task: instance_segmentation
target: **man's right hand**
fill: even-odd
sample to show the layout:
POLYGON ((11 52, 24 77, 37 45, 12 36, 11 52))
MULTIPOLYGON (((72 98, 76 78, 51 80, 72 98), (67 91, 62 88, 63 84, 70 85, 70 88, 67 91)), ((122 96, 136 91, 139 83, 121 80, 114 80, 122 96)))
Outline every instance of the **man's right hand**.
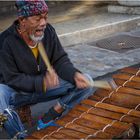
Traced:
POLYGON ((49 72, 47 71, 44 77, 44 84, 46 88, 46 90, 49 89, 54 88, 59 85, 59 81, 58 76, 55 71, 56 70, 52 69, 51 72, 49 72))

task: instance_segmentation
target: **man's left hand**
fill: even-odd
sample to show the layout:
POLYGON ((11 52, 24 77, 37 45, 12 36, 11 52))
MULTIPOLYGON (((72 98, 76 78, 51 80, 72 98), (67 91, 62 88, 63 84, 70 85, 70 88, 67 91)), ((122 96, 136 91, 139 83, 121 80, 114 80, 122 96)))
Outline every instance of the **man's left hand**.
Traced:
POLYGON ((76 72, 74 78, 77 88, 81 89, 84 88, 88 88, 89 86, 89 82, 87 78, 81 73, 80 72, 76 72))

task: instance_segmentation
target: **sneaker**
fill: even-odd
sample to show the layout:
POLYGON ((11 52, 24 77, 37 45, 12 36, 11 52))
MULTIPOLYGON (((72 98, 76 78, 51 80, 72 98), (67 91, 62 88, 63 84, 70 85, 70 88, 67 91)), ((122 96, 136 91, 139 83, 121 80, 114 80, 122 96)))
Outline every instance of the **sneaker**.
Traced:
POLYGON ((40 130, 46 128, 50 126, 57 126, 59 125, 55 124, 54 120, 48 121, 50 122, 44 123, 41 119, 37 121, 39 122, 38 123, 37 130, 40 130))
POLYGON ((22 132, 18 132, 12 139, 13 140, 19 140, 24 139, 28 136, 27 131, 28 130, 26 130, 22 132))

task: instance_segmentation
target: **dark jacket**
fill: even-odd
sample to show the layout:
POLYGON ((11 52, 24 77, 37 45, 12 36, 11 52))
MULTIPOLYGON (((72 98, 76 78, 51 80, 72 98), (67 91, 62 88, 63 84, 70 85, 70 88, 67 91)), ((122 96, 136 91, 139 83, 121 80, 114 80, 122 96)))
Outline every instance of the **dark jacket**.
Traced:
MULTIPOLYGON (((1 47, 0 54, 0 83, 6 84, 15 89, 18 90, 26 92, 43 92, 43 77, 46 71, 46 67, 40 55, 38 63, 37 62, 31 50, 20 36, 17 31, 16 28, 16 21, 12 26, 3 32, 0 36, 0 45, 1 43, 0 49, 1 47), (38 70, 38 64, 39 66, 40 70, 38 70)), ((67 54, 62 47, 54 29, 49 23, 46 28, 45 33, 43 40, 43 42, 51 64, 59 76, 60 77, 65 80, 69 81, 70 83, 74 84, 74 75, 77 70, 70 61, 67 55, 67 54)))

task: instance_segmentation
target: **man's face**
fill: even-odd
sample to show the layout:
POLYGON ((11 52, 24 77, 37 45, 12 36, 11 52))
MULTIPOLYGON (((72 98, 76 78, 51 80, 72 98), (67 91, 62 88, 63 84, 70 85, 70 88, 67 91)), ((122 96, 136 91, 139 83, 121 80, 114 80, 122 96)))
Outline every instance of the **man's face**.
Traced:
POLYGON ((44 35, 44 33, 45 27, 46 29, 48 15, 47 12, 39 15, 38 15, 26 18, 24 20, 25 31, 30 39, 35 42, 41 41, 44 35))

